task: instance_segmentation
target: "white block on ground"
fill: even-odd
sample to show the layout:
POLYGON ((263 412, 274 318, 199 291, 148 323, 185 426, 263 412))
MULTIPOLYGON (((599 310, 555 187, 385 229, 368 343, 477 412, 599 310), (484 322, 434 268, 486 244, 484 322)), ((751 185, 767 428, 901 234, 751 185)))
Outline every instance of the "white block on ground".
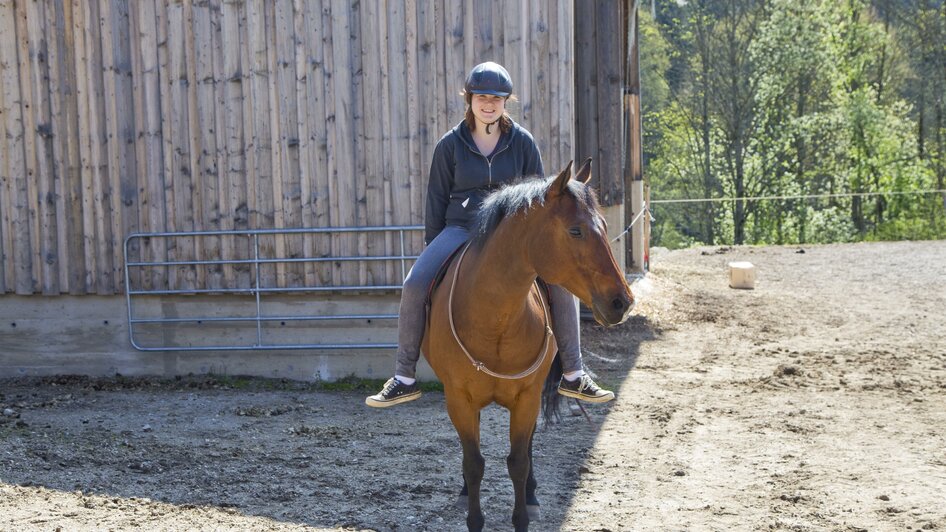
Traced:
POLYGON ((756 272, 753 263, 741 261, 743 262, 729 262, 730 287, 740 289, 753 289, 755 284, 756 272))

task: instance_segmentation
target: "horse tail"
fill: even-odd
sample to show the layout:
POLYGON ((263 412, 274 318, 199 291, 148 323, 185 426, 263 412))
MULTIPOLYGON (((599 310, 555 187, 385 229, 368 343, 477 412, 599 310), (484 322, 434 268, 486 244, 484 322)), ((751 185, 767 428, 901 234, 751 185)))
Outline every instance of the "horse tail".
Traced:
POLYGON ((559 409, 561 397, 557 390, 561 379, 563 375, 563 368, 560 355, 557 351, 543 387, 542 398, 542 413, 543 421, 546 425, 561 422, 562 418, 559 409))

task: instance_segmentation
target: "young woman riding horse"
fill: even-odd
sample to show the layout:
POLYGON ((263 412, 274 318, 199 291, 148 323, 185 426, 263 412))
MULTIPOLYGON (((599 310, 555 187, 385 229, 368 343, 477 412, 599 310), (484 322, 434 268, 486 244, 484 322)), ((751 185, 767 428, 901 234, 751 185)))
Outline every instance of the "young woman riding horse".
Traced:
POLYGON ((598 211, 595 196, 585 184, 590 176, 590 162, 586 164, 573 181, 570 164, 556 179, 538 178, 500 189, 486 198, 474 229, 474 236, 448 268, 444 281, 432 296, 428 330, 423 341, 423 352, 444 386, 447 411, 460 439, 463 451, 463 469, 467 498, 467 524, 469 531, 482 531, 484 519, 480 504, 480 489, 485 463, 479 449, 480 410, 494 401, 510 411, 510 451, 506 465, 515 490, 513 522, 517 531, 527 530, 530 520, 529 505, 537 505, 531 455, 531 443, 541 402, 542 388, 557 346, 550 329, 549 309, 538 277, 578 295, 593 311, 598 322, 609 326, 626 320, 634 301, 628 286, 611 253, 603 217, 598 211))
MULTIPOLYGON (((397 361, 394 377, 386 382, 381 392, 366 399, 366 404, 373 407, 389 407, 419 398, 421 393, 415 381, 415 372, 427 320, 425 304, 428 288, 439 268, 449 255, 470 238, 469 225, 486 195, 500 186, 523 177, 544 176, 540 152, 530 133, 511 119, 505 108, 506 103, 512 96, 513 84, 507 71, 498 63, 486 62, 474 67, 467 77, 464 90, 467 107, 465 119, 441 138, 433 154, 427 197, 425 248, 404 281, 399 312, 397 361)), ((551 327, 561 356, 564 375, 558 387, 559 394, 591 402, 607 402, 614 398, 613 392, 601 389, 583 370, 580 343, 578 304, 576 297, 554 282, 548 289, 553 311, 551 327)))

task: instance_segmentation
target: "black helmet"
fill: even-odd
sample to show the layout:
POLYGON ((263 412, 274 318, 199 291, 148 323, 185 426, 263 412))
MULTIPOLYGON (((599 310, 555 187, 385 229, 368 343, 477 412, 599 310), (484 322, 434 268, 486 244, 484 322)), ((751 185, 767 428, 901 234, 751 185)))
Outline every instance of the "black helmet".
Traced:
POLYGON ((465 83, 465 92, 469 94, 488 94, 503 97, 507 97, 513 92, 513 84, 508 72, 504 67, 494 62, 484 62, 474 67, 469 74, 465 83))

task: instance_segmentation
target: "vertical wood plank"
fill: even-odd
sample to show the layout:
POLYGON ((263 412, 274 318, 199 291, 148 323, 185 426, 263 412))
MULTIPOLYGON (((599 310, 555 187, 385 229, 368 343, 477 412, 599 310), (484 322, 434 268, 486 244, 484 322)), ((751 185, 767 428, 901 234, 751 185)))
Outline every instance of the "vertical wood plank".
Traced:
MULTIPOLYGON (((262 0, 255 0, 247 3, 247 15, 249 63, 252 69, 253 125, 252 145, 254 157, 256 180, 252 184, 255 202, 251 208, 250 225, 255 228, 274 228, 273 183, 273 145, 271 139, 270 105, 269 66, 266 16, 272 17, 267 12, 270 8, 269 3, 262 0)), ((261 270, 261 286, 275 286, 276 278, 274 268, 264 266, 261 270)), ((272 257, 274 253, 273 239, 269 238, 260 238, 260 257, 272 257)))
POLYGON ((69 81, 70 74, 67 66, 71 61, 72 43, 66 41, 67 32, 71 34, 71 27, 66 25, 64 7, 61 2, 46 2, 44 6, 45 28, 48 52, 47 57, 49 88, 50 119, 49 126, 51 150, 50 162, 52 181, 52 187, 46 201, 53 220, 50 229, 55 226, 55 234, 47 235, 47 241, 55 240, 53 256, 46 254, 48 263, 52 257, 56 257, 50 265, 50 275, 57 276, 55 293, 69 293, 71 257, 68 234, 69 230, 66 218, 66 209, 69 194, 67 188, 70 184, 67 173, 69 164, 67 143, 70 138, 68 104, 73 100, 74 92, 69 81))
MULTIPOLYGON (((433 76, 429 82, 433 87, 436 99, 434 109, 435 117, 433 129, 428 137, 428 154, 430 158, 438 140, 446 131, 454 125, 454 120, 450 113, 450 102, 457 100, 457 89, 446 90, 446 84, 439 81, 445 77, 446 54, 445 43, 447 39, 447 10, 444 0, 434 0, 434 23, 436 34, 436 39, 434 45, 435 55, 435 70, 433 76)), ((423 193, 426 194, 426 183, 428 168, 424 166, 422 173, 425 182, 421 188, 423 193)), ((429 166, 429 157, 425 162, 429 166)))
MULTIPOLYGON (((307 192, 303 192, 303 210, 307 226, 318 227, 330 227, 334 209, 330 192, 330 178, 328 164, 328 131, 326 114, 327 98, 326 91, 327 81, 325 63, 327 40, 331 38, 323 22, 323 5, 321 1, 305 2, 304 16, 305 20, 305 54, 306 132, 303 137, 309 148, 303 149, 309 171, 307 180, 302 183, 311 187, 307 192)), ((322 234, 307 239, 306 256, 329 257, 332 249, 332 237, 322 234)), ((316 284, 329 286, 332 282, 332 265, 322 262, 315 266, 316 284)))
MULTIPOLYGON (((363 40, 361 21, 356 3, 350 3, 346 8, 349 13, 350 26, 349 31, 350 64, 351 78, 350 90, 352 106, 352 130, 354 165, 352 175, 354 194, 354 225, 360 227, 367 225, 367 195, 366 168, 364 140, 365 125, 364 106, 364 72, 361 53, 363 40)), ((362 261, 350 264, 354 278, 359 285, 369 284, 367 264, 362 261)), ((362 233, 354 233, 354 252, 356 256, 365 256, 368 252, 368 234, 362 233)))
POLYGON ((8 265, 6 276, 9 288, 22 295, 34 292, 34 282, 31 247, 32 240, 28 196, 28 178, 26 168, 26 155, 25 120, 23 110, 24 97, 21 91, 21 77, 23 60, 19 57, 20 49, 17 44, 26 39, 21 26, 22 6, 18 11, 14 2, 1 2, 0 7, 0 86, 5 96, 3 104, 3 147, 1 152, 4 156, 0 163, 0 175, 4 180, 3 186, 6 192, 4 200, 2 222, 8 230, 4 234, 3 240, 5 260, 8 265))
MULTIPOLYGON (((153 2, 149 0, 147 2, 131 3, 128 10, 129 35, 134 37, 129 39, 131 74, 131 94, 135 128, 134 135, 134 150, 137 181, 135 184, 139 203, 138 217, 138 229, 143 232, 151 231, 146 211, 150 202, 150 195, 146 185, 147 170, 146 165, 146 119, 143 101, 143 84, 142 47, 146 38, 140 26, 140 12, 149 3, 153 11, 153 2)), ((151 279, 151 270, 147 268, 129 268, 130 279, 128 285, 133 290, 152 286, 151 279)), ((139 240, 136 244, 136 253, 129 253, 127 260, 131 261, 138 260, 151 253, 150 244, 139 240)), ((149 26, 153 25, 153 19, 149 26)))
POLYGON ((79 223, 82 233, 82 246, 84 250, 85 292, 96 292, 98 283, 97 252, 95 235, 96 227, 93 204, 93 172, 91 146, 91 128, 90 121, 91 107, 89 65, 90 51, 92 47, 88 40, 90 33, 88 28, 86 3, 79 0, 72 0, 73 15, 75 23, 75 59, 76 69, 78 140, 79 162, 79 195, 76 199, 81 216, 79 223))
POLYGON ((75 295, 85 294, 87 290, 86 250, 82 230, 82 188, 78 117, 78 86, 76 44, 83 29, 77 24, 72 1, 57 3, 57 24, 62 28, 57 33, 61 36, 60 81, 62 101, 62 122, 63 133, 58 140, 62 143, 63 160, 61 173, 62 179, 61 213, 60 234, 60 248, 68 257, 68 261, 61 263, 61 275, 64 271, 63 291, 75 295))
MULTIPOLYGON (((598 92, 597 101, 598 131, 621 132, 623 115, 621 111, 622 99, 621 91, 623 59, 620 6, 619 0, 611 0, 598 3, 596 7, 597 62, 596 71, 598 92)), ((624 194, 623 175, 621 164, 621 134, 598 134, 596 160, 597 164, 596 179, 599 196, 603 205, 608 206, 623 203, 624 194)))
POLYGON ((557 133, 552 122, 549 96, 551 87, 550 79, 555 71, 550 71, 550 51, 548 5, 546 0, 530 0, 529 5, 531 12, 524 19, 529 21, 528 35, 527 39, 529 43, 527 55, 529 66, 528 80, 530 84, 527 92, 530 96, 530 110, 524 117, 527 121, 541 152, 546 173, 554 173, 549 161, 554 161, 558 165, 558 159, 550 145, 557 142, 557 133))
MULTIPOLYGON (((275 5, 274 32, 275 42, 273 48, 275 55, 274 73, 276 86, 274 111, 276 115, 274 121, 277 133, 274 137, 279 148, 278 167, 280 171, 277 180, 277 200, 275 204, 277 227, 298 228, 302 225, 300 177, 300 168, 298 108, 296 80, 296 50, 294 30, 294 8, 292 0, 278 0, 275 5)), ((302 236, 291 235, 281 239, 283 247, 279 257, 300 258, 304 255, 302 236)), ((284 286, 301 286, 304 281, 304 267, 299 264, 286 264, 284 286)))
MULTIPOLYGON (((330 77, 331 96, 328 100, 329 110, 326 115, 329 123, 329 160, 330 174, 335 185, 333 200, 337 206, 337 217, 332 224, 339 227, 354 227, 356 218, 354 176, 355 169, 353 148, 352 97, 350 30, 351 24, 348 3, 341 0, 332 0, 329 16, 331 25, 331 54, 326 54, 326 70, 330 77)), ((357 274, 350 264, 335 263, 335 282, 349 286, 357 281, 357 274)), ((355 237, 346 233, 335 240, 339 247, 333 247, 333 253, 342 256, 353 256, 357 248, 355 237)))
MULTIPOLYGON (((201 140, 202 134, 200 121, 201 111, 198 104, 199 85, 200 81, 197 76, 197 49, 202 47, 207 37, 203 35, 198 36, 195 27, 195 0, 185 0, 183 7, 183 58, 182 71, 186 81, 182 96, 184 100, 182 118, 186 123, 184 130, 186 134, 182 140, 187 143, 189 189, 192 209, 189 213, 192 230, 201 230, 205 227, 206 219, 204 210, 205 182, 205 175, 200 165, 203 157, 201 140)), ((193 249, 186 260, 195 260, 205 258, 209 238, 196 236, 193 240, 193 249)), ((189 276, 194 279, 194 286, 200 288, 207 286, 207 268, 200 266, 185 267, 189 276)), ((198 4, 197 11, 203 11, 198 4)), ((205 0, 196 0, 202 4, 205 0)))
POLYGON ((465 2, 463 8, 464 15, 463 26, 464 54, 464 65, 466 69, 470 69, 477 64, 477 58, 480 57, 477 47, 478 26, 476 21, 477 17, 477 11, 473 2, 465 2))
MULTIPOLYGON (((586 3, 583 15, 575 20, 576 31, 575 40, 576 44, 575 85, 576 106, 575 128, 578 133, 576 160, 583 160, 588 157, 595 157, 595 164, 601 164, 597 159, 597 138, 598 126, 596 113, 597 107, 597 100, 596 96, 598 79, 596 68, 596 37, 595 28, 597 3, 586 3)), ((593 180, 597 179, 597 170, 593 175, 593 180)))
MULTIPOLYGON (((253 4, 239 0, 240 53, 241 91, 243 105, 242 112, 243 142, 241 149, 243 161, 243 181, 242 186, 245 193, 245 223, 249 229, 259 229, 255 212, 257 205, 258 163, 255 144, 256 134, 255 111, 256 107, 255 86, 255 66, 253 60, 253 26, 250 21, 256 8, 253 4)), ((253 239, 247 238, 244 244, 248 258, 254 255, 253 239)), ((245 271, 250 284, 245 286, 255 286, 255 270, 251 266, 245 271)))
MULTIPOLYGON (((128 3, 113 0, 107 3, 107 11, 102 13, 103 74, 106 98, 105 103, 105 123, 107 131, 107 146, 108 178, 105 191, 111 211, 111 237, 107 244, 111 252, 113 285, 110 293, 118 292, 123 281, 123 241, 126 234, 138 231, 137 166, 135 162, 135 125, 133 109, 129 27, 128 3)), ((138 242, 133 242, 131 252, 135 255, 138 242)))
POLYGON ((528 90, 529 84, 527 73, 523 44, 522 25, 524 21, 520 12, 521 7, 528 5, 528 0, 522 2, 506 2, 497 4, 495 10, 500 19, 495 22, 503 28, 500 41, 501 53, 498 53, 496 61, 502 64, 510 74, 514 84, 514 91, 518 96, 519 102, 510 106, 512 116, 535 134, 535 127, 529 119, 531 96, 528 90))
MULTIPOLYGON (((198 230, 222 230, 220 200, 220 169, 218 165, 217 128, 215 108, 216 98, 214 67, 214 34, 210 1, 205 0, 194 1, 192 10, 193 28, 193 71, 196 123, 196 133, 192 137, 196 159, 196 170, 195 189, 199 189, 199 196, 195 196, 195 208, 199 209, 200 214, 196 221, 198 230)), ((216 236, 206 236, 198 239, 200 243, 198 260, 221 260, 221 238, 216 236)), ((200 266, 197 273, 207 275, 201 285, 206 288, 219 288, 223 286, 223 268, 219 265, 200 266)))
POLYGON ((446 99, 446 111, 447 122, 441 134, 458 122, 462 120, 465 110, 465 100, 458 95, 462 90, 464 81, 468 71, 473 65, 468 65, 464 47, 465 37, 465 27, 467 19, 464 4, 445 0, 444 5, 445 9, 444 58, 445 67, 442 82, 442 90, 446 99))
MULTIPOLYGON (((162 211, 164 231, 176 231, 175 208, 176 197, 175 190, 175 171, 177 158, 174 152, 174 114, 173 97, 174 89, 179 83, 179 79, 173 75, 171 62, 172 46, 169 42, 171 17, 171 7, 168 0, 155 0, 155 34, 157 45, 157 63, 161 111, 160 116, 161 124, 162 184, 164 204, 160 206, 162 211)), ((177 243, 165 238, 159 238, 162 247, 157 250, 168 262, 178 254, 177 243)), ((179 286, 179 268, 166 267, 159 270, 166 280, 165 288, 170 289, 179 286)))
POLYGON ((29 97, 28 111, 24 113, 26 125, 27 168, 31 225, 34 232, 31 244, 33 253, 34 273, 38 278, 41 292, 48 295, 59 293, 58 271, 54 268, 57 258, 57 249, 55 207, 55 178, 53 164, 53 151, 48 62, 48 52, 44 6, 36 1, 27 4, 23 18, 26 39, 21 40, 20 61, 27 60, 21 71, 21 94, 29 97))
MULTIPOLYGON (((337 45, 333 40, 335 30, 332 23, 333 15, 333 0, 323 0, 322 9, 322 20, 321 24, 324 29, 323 40, 324 47, 323 64, 325 95, 325 114, 327 154, 326 167, 328 182, 328 194, 329 202, 336 208, 330 209, 328 222, 330 227, 340 227, 342 218, 341 211, 343 207, 340 204, 337 166, 339 153, 336 148, 338 144, 337 121, 336 113, 338 105, 335 98, 337 87, 335 80, 335 66, 334 49, 337 45)), ((329 256, 342 256, 342 237, 333 233, 330 237, 329 256)), ((342 275, 342 264, 333 261, 332 266, 332 284, 336 286, 345 284, 342 275)))
POLYGON ((108 189, 107 131, 105 118, 106 108, 103 57, 103 8, 107 7, 97 0, 86 2, 86 37, 88 60, 89 131, 90 161, 92 176, 90 193, 94 219, 95 230, 96 270, 97 275, 96 292, 102 295, 113 293, 115 284, 113 255, 111 251, 112 233, 112 212, 108 189))
POLYGON ((558 122, 569 134, 559 134, 560 158, 559 167, 563 167, 570 160, 579 158, 575 152, 577 146, 576 127, 576 79, 578 79, 577 67, 575 63, 575 33, 577 29, 572 2, 558 2, 558 36, 556 40, 559 60, 552 70, 558 73, 559 80, 558 85, 559 95, 557 99, 559 114, 558 122))
MULTIPOLYGON (((405 0, 392 0, 388 5, 388 17, 387 22, 389 50, 389 57, 392 64, 398 64, 401 68, 392 68, 389 77, 389 125, 388 132, 389 144, 386 149, 391 161, 387 166, 389 171, 392 193, 392 211, 395 225, 410 225, 414 218, 411 202, 411 180, 409 154, 409 132, 406 126, 410 117, 408 107, 404 104, 408 97, 408 72, 404 66, 407 50, 405 0)), ((406 238, 407 251, 412 250, 410 240, 406 238)), ((396 250, 400 252, 400 241, 396 241, 396 250)))
MULTIPOLYGON (((438 90, 438 84, 429 82, 442 75, 442 62, 438 64, 437 57, 438 41, 436 13, 432 2, 422 0, 417 2, 416 29, 416 55, 417 97, 419 102, 423 102, 423 107, 419 108, 417 140, 419 144, 418 149, 418 169, 423 168, 422 163, 430 161, 434 145, 439 138, 438 116, 442 111, 437 102, 443 102, 442 92, 438 90)), ((425 181, 423 170, 417 174, 421 181, 425 181)))
MULTIPOLYGON (((301 0, 294 0, 293 5, 294 59, 296 111, 296 118, 298 130, 299 169, 298 174, 299 206, 300 211, 299 216, 300 224, 304 227, 312 227, 313 174, 312 154, 308 151, 314 149, 313 143, 310 137, 309 97, 307 89, 308 67, 312 60, 308 53, 307 11, 305 3, 301 0)), ((302 282, 307 286, 315 286, 317 282, 315 263, 308 262, 303 265, 302 282)), ((313 236, 308 234, 301 237, 301 256, 307 258, 314 257, 313 236)))
MULTIPOLYGON (((242 1, 225 0, 221 3, 219 23, 215 29, 215 40, 219 57, 215 58, 215 68, 218 87, 217 113, 218 149, 221 153, 218 167, 221 171, 222 182, 221 198, 222 226, 227 229, 243 230, 248 229, 248 218, 246 188, 246 159, 244 153, 244 98, 243 81, 246 73, 243 71, 241 53, 244 31, 242 1)), ((224 257, 232 259, 246 259, 251 256, 246 237, 231 237, 223 240, 221 251, 224 257)), ((224 267, 225 285, 230 288, 250 286, 250 268, 244 265, 224 267)))
MULTIPOLYGON (((187 70, 187 52, 188 38, 186 5, 179 0, 170 0, 167 6, 167 35, 166 39, 169 93, 169 107, 165 115, 168 119, 166 130, 167 139, 165 153, 171 185, 168 191, 168 218, 171 232, 195 231, 195 210, 197 205, 194 200, 194 167, 191 154, 192 148, 190 128, 189 86, 191 82, 187 70)), ((168 253, 170 261, 194 260, 196 241, 192 237, 168 239, 168 253)), ((172 289, 191 289, 197 287, 196 268, 185 266, 176 266, 170 270, 172 289)))
POLYGON ((494 37, 493 16, 494 7, 498 0, 473 2, 473 9, 472 20, 474 25, 473 42, 473 56, 472 61, 468 66, 469 69, 480 63, 491 60, 496 61, 495 50, 493 46, 494 37))
MULTIPOLYGON (((427 166, 421 159, 421 140, 420 136, 421 120, 419 93, 419 84, 427 82, 418 78, 418 34, 418 29, 416 13, 416 0, 406 0, 405 6, 406 46, 406 68, 408 84, 406 96, 408 116, 412 118, 408 121, 409 171, 410 199, 413 224, 423 224, 424 202, 424 191, 420 184, 423 180, 422 175, 427 170, 427 166)), ((410 251, 419 253, 422 248, 423 237, 413 232, 410 239, 410 251)))
MULTIPOLYGON (((266 53, 269 76, 268 75, 270 104, 269 131, 272 154, 272 169, 271 190, 267 191, 270 195, 272 207, 273 228, 284 228, 285 220, 285 214, 282 208, 282 191, 284 168, 282 164, 283 160, 283 145, 280 141, 280 131, 281 119, 279 106, 280 100, 278 77, 281 67, 277 61, 277 43, 281 37, 276 30, 277 4, 271 0, 267 5, 266 18, 266 53)), ((273 244, 273 257, 284 257, 287 252, 287 237, 283 234, 266 239, 273 244)), ((276 277, 276 286, 286 287, 287 263, 278 263, 273 265, 276 277)))
POLYGON ((505 51, 505 31, 506 27, 505 6, 510 5, 509 10, 513 11, 523 2, 514 2, 508 3, 503 0, 492 0, 490 10, 492 33, 492 39, 490 57, 484 60, 489 60, 497 62, 501 64, 505 61, 504 55, 505 51))
MULTIPOLYGON (((381 82, 379 95, 381 110, 379 114, 380 129, 379 133, 382 152, 384 153, 384 163, 380 172, 383 200, 383 222, 387 227, 399 224, 396 211, 395 192, 395 177, 400 171, 398 156, 394 148, 396 140, 393 136, 392 122, 395 112, 392 108, 397 106, 393 102, 401 102, 394 95, 392 87, 400 77, 398 69, 394 68, 395 48, 390 31, 392 19, 396 19, 396 10, 387 8, 386 16, 381 19, 378 24, 380 64, 384 66, 385 73, 381 78, 381 82)), ((406 268, 401 261, 392 261, 385 264, 388 268, 388 282, 400 285, 406 275, 406 268)), ((400 239, 398 233, 386 233, 385 238, 385 254, 391 256, 400 253, 400 239)), ((393 7, 398 7, 396 2, 393 7)))
MULTIPOLYGON (((163 134, 161 120, 163 105, 161 97, 161 81, 158 48, 158 29, 155 22, 159 20, 155 3, 164 0, 147 0, 135 4, 136 34, 140 36, 138 40, 138 89, 135 103, 139 134, 138 143, 139 164, 140 218, 143 232, 161 232, 166 230, 164 207, 166 203, 165 186, 168 176, 164 171, 164 153, 162 139, 163 134)), ((167 238, 155 238, 144 244, 147 248, 142 251, 142 258, 151 261, 167 261, 167 238)), ((147 278, 142 280, 146 288, 167 289, 166 268, 146 268, 147 278)))
POLYGON ((109 257, 98 267, 109 270, 101 273, 109 284, 99 287, 100 294, 111 293, 118 281, 114 275, 116 265, 113 244, 115 237, 115 220, 120 214, 115 208, 113 200, 115 193, 112 179, 117 163, 117 153, 112 126, 114 119, 114 112, 110 112, 110 104, 115 101, 115 97, 112 58, 112 43, 110 38, 112 29, 110 17, 113 0, 100 0, 98 7, 97 27, 99 48, 95 57, 102 68, 93 72, 95 82, 98 87, 96 107, 102 111, 98 123, 101 143, 98 148, 100 173, 96 194, 97 218, 101 215, 99 239, 99 249, 109 257))
MULTIPOLYGON (((12 260, 12 241, 10 228, 10 212, 12 208, 10 200, 10 186, 12 182, 9 173, 9 151, 6 139, 6 119, 10 111, 6 102, 7 98, 3 81, 7 67, 0 55, 0 136, 0 178, 0 296, 8 291, 8 286, 13 287, 13 269, 7 266, 8 260, 12 260)), ((0 2, 0 31, 5 30, 4 17, 8 16, 13 20, 7 12, 9 5, 4 2, 0 2)), ((5 41, 0 41, 0 46, 6 45, 5 41)))
MULTIPOLYGON (((374 2, 361 2, 359 16, 362 23, 360 32, 362 36, 361 61, 364 74, 362 89, 364 103, 360 128, 363 139, 363 175, 359 176, 364 193, 364 218, 362 223, 371 226, 379 226, 384 225, 383 175, 384 157, 379 119, 383 112, 382 101, 383 85, 382 78, 388 67, 382 63, 382 49, 384 45, 381 37, 379 20, 381 16, 378 4, 374 2)), ((368 284, 386 284, 394 282, 386 276, 386 264, 376 261, 368 265, 368 284)), ((367 235, 367 255, 385 255, 385 237, 381 234, 367 235)))

